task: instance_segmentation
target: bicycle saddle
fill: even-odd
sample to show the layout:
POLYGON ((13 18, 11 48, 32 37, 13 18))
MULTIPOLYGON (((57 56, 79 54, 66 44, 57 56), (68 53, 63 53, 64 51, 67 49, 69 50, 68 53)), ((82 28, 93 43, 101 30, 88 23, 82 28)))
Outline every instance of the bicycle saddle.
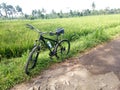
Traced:
POLYGON ((62 28, 58 28, 56 32, 56 35, 64 34, 64 29, 62 28))
POLYGON ((50 36, 57 35, 59 36, 60 34, 64 34, 64 29, 62 28, 58 28, 55 33, 50 31, 49 35, 50 33, 50 36))

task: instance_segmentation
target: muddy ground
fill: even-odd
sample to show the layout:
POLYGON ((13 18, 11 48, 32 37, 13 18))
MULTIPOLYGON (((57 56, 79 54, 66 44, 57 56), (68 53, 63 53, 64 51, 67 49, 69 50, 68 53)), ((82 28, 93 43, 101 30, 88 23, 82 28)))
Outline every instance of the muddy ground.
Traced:
POLYGON ((35 78, 34 78, 29 82, 27 82, 17 85, 10 90, 120 90, 120 37, 110 42, 96 47, 91 50, 90 50, 83 54, 65 61, 61 63, 58 63, 53 65, 47 70, 43 71, 43 73, 38 76, 35 78))

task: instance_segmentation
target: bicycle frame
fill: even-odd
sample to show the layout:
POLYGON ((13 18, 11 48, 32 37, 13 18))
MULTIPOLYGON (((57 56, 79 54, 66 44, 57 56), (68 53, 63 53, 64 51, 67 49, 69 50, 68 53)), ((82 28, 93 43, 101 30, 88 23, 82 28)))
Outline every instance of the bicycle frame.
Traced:
MULTIPOLYGON (((29 24, 26 24, 28 28, 31 28, 29 29, 34 30, 40 34, 39 40, 36 40, 36 42, 39 41, 38 47, 40 44, 40 41, 42 41, 49 50, 50 52, 49 56, 50 55, 51 56, 56 55, 56 45, 60 43, 58 42, 62 41, 58 39, 58 35, 59 37, 60 33, 64 33, 63 29, 62 31, 59 30, 56 34, 52 33, 54 36, 55 34, 57 38, 56 39, 56 40, 48 38, 43 36, 43 34, 46 34, 44 33, 39 31, 39 29, 38 29, 33 26, 29 24), (45 40, 46 40, 50 41, 55 42, 53 49, 54 50, 51 49, 45 40)), ((40 48, 41 47, 39 47, 39 48, 40 48)))
POLYGON ((42 41, 48 49, 50 52, 49 56, 50 55, 51 56, 55 55, 56 51, 55 46, 56 48, 56 46, 59 42, 61 40, 58 40, 58 35, 56 41, 55 39, 51 39, 43 36, 44 35, 40 35, 39 40, 40 41, 42 41), (46 41, 47 40, 51 42, 54 42, 55 43, 52 51, 52 48, 50 48, 46 41))

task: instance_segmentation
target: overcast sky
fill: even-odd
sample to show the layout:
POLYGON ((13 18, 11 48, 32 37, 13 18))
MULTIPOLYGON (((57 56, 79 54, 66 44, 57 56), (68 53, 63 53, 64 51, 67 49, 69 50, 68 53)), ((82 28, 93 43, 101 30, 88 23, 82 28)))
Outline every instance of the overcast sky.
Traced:
POLYGON ((97 9, 103 9, 107 7, 114 8, 120 8, 120 1, 118 0, 0 0, 0 5, 3 1, 4 2, 7 4, 14 5, 12 6, 20 5, 18 6, 22 7, 24 13, 31 13, 32 10, 36 9, 40 9, 44 8, 47 12, 49 12, 53 9, 56 11, 61 11, 59 10, 66 11, 67 11, 71 9, 74 10, 80 10, 80 11, 84 9, 91 9, 92 2, 95 2, 96 8, 97 9))

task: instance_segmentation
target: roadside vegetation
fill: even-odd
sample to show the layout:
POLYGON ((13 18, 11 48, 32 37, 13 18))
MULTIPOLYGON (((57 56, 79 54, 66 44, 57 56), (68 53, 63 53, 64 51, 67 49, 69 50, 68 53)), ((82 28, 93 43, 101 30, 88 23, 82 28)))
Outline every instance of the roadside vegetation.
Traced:
POLYGON ((48 54, 48 50, 47 52, 46 50, 41 52, 38 60, 37 65, 29 77, 24 72, 24 66, 26 62, 26 60, 28 56, 29 50, 33 45, 35 39, 37 39, 38 35, 37 33, 27 28, 26 28, 25 24, 29 23, 37 27, 42 31, 47 31, 47 32, 51 31, 55 31, 57 27, 58 28, 61 27, 65 29, 65 33, 62 37, 70 40, 71 37, 74 33, 75 35, 76 36, 71 39, 71 48, 69 56, 67 58, 71 57, 86 50, 94 47, 102 43, 110 40, 114 37, 118 35, 120 35, 120 14, 115 14, 117 15, 109 15, 91 16, 81 17, 69 18, 41 20, 42 19, 30 20, 1 20, 0 23, 0 90, 6 90, 18 83, 29 80, 34 76, 39 74, 42 70, 46 69, 52 64, 57 62, 61 62, 60 60, 56 60, 56 58, 53 59, 53 61, 50 61, 48 54))

